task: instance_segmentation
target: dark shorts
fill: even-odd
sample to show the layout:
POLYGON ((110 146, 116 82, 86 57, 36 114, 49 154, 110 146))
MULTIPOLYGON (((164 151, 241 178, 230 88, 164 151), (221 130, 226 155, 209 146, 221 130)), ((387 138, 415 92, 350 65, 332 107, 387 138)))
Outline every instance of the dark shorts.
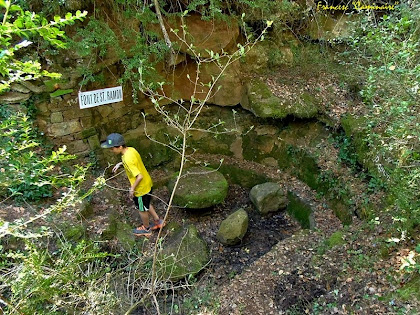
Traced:
POLYGON ((137 209, 142 212, 144 211, 148 211, 150 206, 151 199, 151 195, 150 195, 152 191, 151 191, 147 194, 142 196, 136 197, 133 198, 133 200, 137 209))

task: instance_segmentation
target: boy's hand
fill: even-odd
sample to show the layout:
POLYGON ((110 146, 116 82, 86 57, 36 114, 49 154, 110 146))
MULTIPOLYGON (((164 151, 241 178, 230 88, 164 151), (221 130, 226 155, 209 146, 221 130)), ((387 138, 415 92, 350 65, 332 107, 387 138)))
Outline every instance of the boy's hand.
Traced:
POLYGON ((134 198, 134 189, 132 188, 130 188, 129 193, 129 198, 132 199, 134 198))
POLYGON ((117 163, 113 168, 112 171, 114 174, 122 164, 122 162, 117 163))

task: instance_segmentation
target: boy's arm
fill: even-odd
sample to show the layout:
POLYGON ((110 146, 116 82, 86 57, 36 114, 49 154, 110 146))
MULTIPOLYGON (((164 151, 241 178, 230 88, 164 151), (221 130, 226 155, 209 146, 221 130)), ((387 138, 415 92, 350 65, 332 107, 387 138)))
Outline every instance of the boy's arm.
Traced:
POLYGON ((113 167, 112 172, 115 173, 123 163, 121 162, 118 163, 113 167))
POLYGON ((130 188, 129 195, 130 198, 132 199, 134 197, 134 193, 136 188, 139 184, 143 178, 142 174, 140 173, 136 176, 136 180, 135 181, 130 188))

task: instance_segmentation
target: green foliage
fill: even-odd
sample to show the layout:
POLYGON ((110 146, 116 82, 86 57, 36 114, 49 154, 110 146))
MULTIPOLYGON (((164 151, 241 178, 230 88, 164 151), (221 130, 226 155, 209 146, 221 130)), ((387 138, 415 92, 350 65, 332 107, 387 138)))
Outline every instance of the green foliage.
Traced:
POLYGON ((105 252, 101 252, 95 243, 83 241, 75 245, 59 239, 55 251, 49 250, 45 244, 26 241, 24 250, 18 251, 9 251, 1 254, 3 271, 0 275, 0 281, 3 285, 3 291, 7 298, 7 307, 3 308, 4 314, 57 314, 78 312, 83 313, 106 314, 113 313, 113 308, 117 301, 115 295, 106 290, 109 279, 105 275, 111 271, 105 258, 112 256, 105 252))
POLYGON ((217 298, 209 287, 196 287, 188 293, 183 296, 183 300, 179 305, 175 303, 174 308, 174 314, 202 314, 203 311, 210 312, 217 310, 219 307, 219 303, 217 300, 217 298))
POLYGON ((331 171, 327 170, 328 171, 321 172, 317 178, 317 182, 320 186, 322 194, 329 196, 342 197, 346 201, 351 195, 349 190, 345 183, 331 171))
POLYGON ((60 168, 61 163, 75 158, 75 156, 67 154, 64 147, 52 152, 44 151, 41 141, 33 127, 33 122, 26 114, 20 113, 6 113, 6 117, 2 117, 0 124, 0 132, 2 136, 0 140, 0 195, 6 197, 11 195, 19 199, 37 200, 41 198, 51 196, 54 188, 78 184, 84 180, 84 175, 87 168, 78 165, 74 166, 74 172, 65 174, 60 168))
POLYGON ((362 16, 362 23, 353 36, 351 43, 352 49, 344 53, 353 66, 355 71, 365 78, 365 82, 360 92, 363 101, 366 106, 363 114, 366 119, 366 136, 364 140, 369 149, 368 156, 377 168, 373 175, 386 182, 394 216, 400 224, 401 229, 411 229, 420 224, 420 200, 417 195, 420 188, 420 172, 419 168, 420 158, 418 143, 420 136, 420 124, 418 120, 420 113, 419 85, 420 73, 419 52, 420 46, 419 17, 416 13, 420 8, 420 4, 408 1, 402 1, 391 14, 380 17, 377 21, 373 20, 373 15, 362 16))
POLYGON ((342 245, 345 244, 344 235, 343 231, 341 230, 334 232, 326 241, 327 244, 330 248, 338 245, 342 245))
MULTIPOLYGON (((150 6, 143 6, 143 10, 133 3, 125 3, 126 10, 121 12, 122 8, 115 4, 116 12, 120 13, 120 21, 121 33, 116 34, 114 30, 110 28, 108 24, 99 17, 95 18, 91 17, 87 25, 82 29, 78 29, 74 41, 71 41, 71 45, 81 57, 87 58, 88 63, 80 66, 78 70, 83 74, 84 78, 80 85, 102 80, 97 72, 98 65, 106 58, 113 56, 118 58, 123 66, 123 70, 120 76, 120 80, 122 84, 127 82, 131 83, 134 90, 138 90, 138 80, 144 80, 147 82, 155 82, 160 78, 155 68, 156 64, 164 59, 168 49, 164 41, 157 38, 157 34, 150 30, 146 25, 150 23, 157 23, 156 15, 152 12, 150 6), (138 29, 133 29, 136 20, 140 25, 140 35, 138 29), (144 71, 140 76, 137 70, 141 66, 144 71), (127 23, 123 22, 127 17, 133 22, 127 23)), ((136 92, 132 95, 136 98, 136 92)))
POLYGON ((31 46, 33 38, 40 37, 51 45, 58 48, 65 48, 66 46, 63 40, 65 35, 61 28, 67 25, 73 24, 76 20, 81 20, 86 16, 87 12, 83 12, 77 11, 75 15, 67 13, 64 18, 55 16, 53 21, 49 21, 43 17, 32 12, 22 10, 22 8, 11 1, 7 1, 1 0, 0 4, 3 20, 0 26, 0 43, 2 50, 0 53, 0 74, 2 78, 0 85, 0 93, 6 91, 13 82, 32 80, 42 76, 55 77, 59 77, 59 74, 49 72, 41 69, 40 61, 32 60, 29 56, 25 56, 26 47, 31 46))
POLYGON ((335 146, 339 148, 338 159, 338 161, 346 164, 352 168, 354 170, 356 170, 358 165, 357 164, 357 156, 356 151, 353 144, 351 140, 351 138, 347 137, 344 133, 340 133, 334 138, 335 146))
POLYGON ((263 17, 267 18, 275 14, 277 18, 276 22, 286 16, 290 17, 295 15, 299 7, 295 2, 289 1, 280 1, 262 0, 258 1, 242 0, 225 1, 217 0, 193 0, 188 2, 186 9, 190 12, 196 12, 202 15, 205 19, 216 18, 222 18, 226 17, 225 14, 240 16, 244 13, 251 19, 259 18, 263 17))

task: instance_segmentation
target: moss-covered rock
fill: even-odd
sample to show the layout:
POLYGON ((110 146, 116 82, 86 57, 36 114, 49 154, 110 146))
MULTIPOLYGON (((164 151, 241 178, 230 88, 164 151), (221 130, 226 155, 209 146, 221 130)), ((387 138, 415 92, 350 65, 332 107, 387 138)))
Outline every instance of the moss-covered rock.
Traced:
POLYGON ((226 178, 230 183, 239 185, 246 188, 251 188, 256 185, 261 184, 267 182, 268 178, 264 175, 256 172, 250 169, 246 169, 238 167, 233 165, 228 164, 224 164, 218 169, 226 178))
POLYGON ((289 203, 287 207, 287 211, 297 220, 304 229, 314 228, 314 221, 312 217, 312 209, 309 204, 305 202, 294 193, 289 191, 288 194, 289 203))
POLYGON ((348 203, 349 199, 345 200, 342 196, 341 198, 332 198, 327 201, 328 206, 332 209, 334 213, 340 220, 344 225, 347 225, 351 224, 353 219, 353 215, 350 207, 348 203))
POLYGON ((297 96, 297 101, 293 102, 293 103, 288 100, 275 96, 266 83, 258 79, 252 79, 247 85, 247 94, 243 99, 241 103, 242 107, 254 113, 257 117, 266 118, 276 118, 281 119, 291 115, 301 118, 308 118, 315 117, 318 113, 318 106, 320 101, 313 95, 305 92, 297 96))
POLYGON ((326 241, 326 245, 331 248, 335 246, 337 246, 342 245, 346 243, 344 239, 344 234, 342 230, 341 230, 334 232, 326 241))
POLYGON ((132 231, 132 226, 128 225, 129 224, 122 222, 118 213, 112 213, 109 217, 109 221, 108 225, 102 234, 102 238, 105 240, 117 239, 122 246, 127 250, 132 249, 135 245, 135 237, 132 231))
POLYGON ((341 124, 348 138, 352 138, 352 142, 356 150, 358 162, 364 165, 369 168, 375 165, 369 163, 368 155, 370 150, 365 141, 367 137, 367 123, 366 118, 352 115, 345 115, 341 120, 341 124))
POLYGON ((178 229, 168 235, 158 256, 157 264, 158 268, 157 272, 159 277, 173 281, 178 281, 189 275, 195 275, 206 266, 210 259, 209 251, 206 243, 199 235, 195 226, 191 225, 184 228, 178 229))
POLYGON ((226 245, 233 245, 239 243, 243 238, 247 231, 249 221, 247 211, 240 209, 229 215, 225 220, 222 221, 222 222, 216 236, 218 240, 222 243, 226 245))
POLYGON ((241 104, 245 109, 249 110, 253 113, 258 117, 265 118, 284 118, 290 114, 289 110, 283 105, 281 100, 273 94, 268 86, 262 81, 258 79, 254 79, 247 84, 247 99, 242 100, 241 104))
POLYGON ((288 201, 286 194, 280 186, 279 184, 275 183, 268 182, 263 184, 257 185, 252 188, 250 192, 250 199, 257 209, 261 214, 266 214, 270 212, 274 212, 287 207, 288 201))
POLYGON ((169 148, 161 143, 168 143, 169 132, 167 128, 163 127, 150 123, 148 126, 148 133, 153 135, 153 139, 159 141, 160 143, 151 140, 145 135, 143 128, 139 128, 131 131, 125 135, 125 140, 127 145, 135 148, 141 155, 143 161, 146 167, 154 167, 170 161, 174 158, 174 151, 169 148))
MULTIPOLYGON (((227 195, 228 189, 228 183, 222 174, 214 169, 203 167, 192 167, 184 172, 178 184, 174 197, 174 203, 184 208, 200 209, 209 207, 223 202, 227 195)), ((168 186, 170 190, 174 189, 177 174, 175 174, 170 182, 168 186)))
POLYGON ((86 231, 86 227, 85 226, 80 224, 76 224, 76 225, 62 227, 61 230, 62 230, 64 235, 67 240, 77 241, 81 239, 85 236, 86 231))

